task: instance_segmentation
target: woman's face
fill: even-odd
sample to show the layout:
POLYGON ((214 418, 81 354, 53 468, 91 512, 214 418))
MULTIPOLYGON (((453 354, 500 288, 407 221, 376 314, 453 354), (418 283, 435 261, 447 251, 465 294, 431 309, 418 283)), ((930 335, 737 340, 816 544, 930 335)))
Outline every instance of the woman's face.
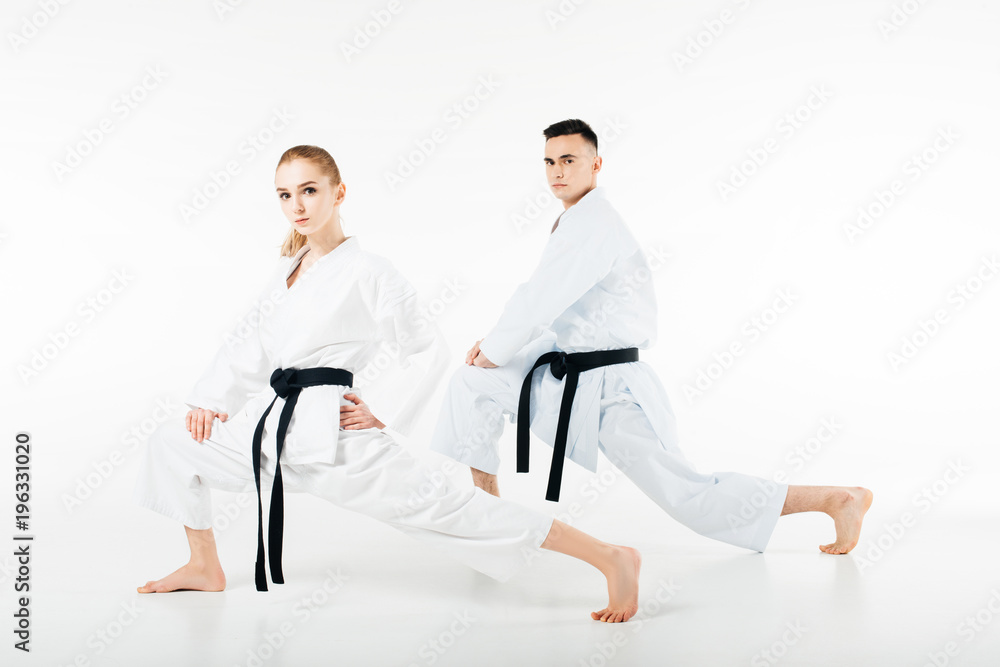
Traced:
POLYGON ((304 235, 312 234, 324 228, 335 218, 337 210, 344 198, 345 188, 343 183, 335 187, 312 161, 304 159, 296 159, 277 167, 275 179, 276 190, 283 212, 293 229, 304 235))

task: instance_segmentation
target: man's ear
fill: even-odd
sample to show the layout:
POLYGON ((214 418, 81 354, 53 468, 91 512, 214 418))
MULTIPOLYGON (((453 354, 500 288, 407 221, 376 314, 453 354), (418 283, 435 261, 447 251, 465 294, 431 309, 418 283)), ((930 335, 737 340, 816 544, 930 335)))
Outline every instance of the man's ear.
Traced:
POLYGON ((602 164, 602 156, 595 156, 592 166, 592 171, 596 174, 601 170, 602 164))

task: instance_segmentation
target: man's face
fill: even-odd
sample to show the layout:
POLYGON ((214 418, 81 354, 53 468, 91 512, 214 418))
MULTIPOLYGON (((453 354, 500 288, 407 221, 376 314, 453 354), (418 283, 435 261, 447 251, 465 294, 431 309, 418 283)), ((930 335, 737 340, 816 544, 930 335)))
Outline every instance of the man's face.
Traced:
POLYGON ((555 197, 563 202, 565 208, 571 206, 596 186, 596 177, 601 167, 602 160, 596 153, 592 145, 580 134, 571 134, 548 139, 545 144, 545 155, 544 159, 548 184, 555 197))

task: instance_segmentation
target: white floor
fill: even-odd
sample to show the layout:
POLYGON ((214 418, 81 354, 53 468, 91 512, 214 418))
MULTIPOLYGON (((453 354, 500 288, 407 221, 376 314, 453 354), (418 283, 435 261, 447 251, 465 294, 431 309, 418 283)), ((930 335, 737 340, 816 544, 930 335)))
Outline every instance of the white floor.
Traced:
MULTIPOLYGON (((686 530, 622 483, 574 523, 605 540, 637 546, 644 553, 639 616, 624 625, 601 624, 588 617, 605 602, 602 576, 585 564, 548 552, 511 580, 501 585, 384 526, 305 496, 288 496, 284 567, 287 583, 263 594, 254 590, 252 575, 256 532, 256 504, 242 511, 217 538, 230 583, 224 593, 183 592, 140 597, 133 587, 179 566, 188 555, 180 525, 140 508, 125 511, 136 523, 95 535, 86 519, 60 527, 56 537, 34 543, 31 654, 3 664, 88 665, 439 665, 592 666, 613 665, 996 665, 1000 659, 1000 620, 990 623, 1000 607, 1000 574, 995 566, 999 515, 965 516, 932 509, 894 536, 885 526, 899 520, 898 507, 873 505, 859 548, 846 557, 821 554, 815 546, 832 536, 832 522, 820 513, 782 517, 766 553, 758 554, 708 540, 686 530), (620 511, 630 505, 639 515, 626 525, 620 519, 620 511)), ((217 507, 235 507, 234 494, 216 493, 217 507)))

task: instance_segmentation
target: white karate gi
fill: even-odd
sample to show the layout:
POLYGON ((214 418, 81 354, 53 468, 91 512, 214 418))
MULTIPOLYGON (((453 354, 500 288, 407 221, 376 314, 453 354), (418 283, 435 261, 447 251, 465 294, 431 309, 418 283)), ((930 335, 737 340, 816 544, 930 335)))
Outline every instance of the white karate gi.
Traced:
MULTIPOLYGON (((539 355, 551 351, 582 352, 633 347, 646 349, 656 341, 657 309, 651 273, 644 254, 617 211, 611 206, 602 187, 596 187, 561 214, 532 276, 515 290, 496 325, 480 343, 480 352, 500 368, 490 369, 464 365, 452 375, 430 448, 482 471, 495 474, 500 463, 498 444, 505 414, 514 423, 522 381, 539 355)), ((698 473, 679 449, 674 415, 664 389, 652 367, 640 360, 581 372, 571 414, 565 456, 596 473, 598 449, 668 514, 704 536, 763 552, 783 506, 788 486, 736 472, 698 473)), ((530 428, 537 437, 552 447, 565 380, 556 379, 545 364, 535 371, 531 387, 530 428)), ((548 477, 548 468, 531 472, 548 477)))
MULTIPOLYGON (((386 259, 362 250, 356 237, 350 237, 318 260, 288 288, 286 281, 309 248, 306 244, 294 257, 281 257, 259 300, 231 334, 185 401, 189 407, 229 413, 227 421, 213 420, 211 437, 198 444, 178 418, 162 425, 150 436, 134 492, 134 502, 200 530, 211 526, 210 488, 256 493, 251 454, 252 437, 259 419, 276 394, 268 382, 275 368, 339 367, 354 373, 354 388, 326 385, 303 388, 293 412, 281 456, 284 492, 307 492, 388 523, 403 532, 441 548, 457 560, 502 581, 527 564, 548 533, 553 518, 492 496, 477 488, 456 489, 437 471, 416 459, 384 429, 341 430, 339 406, 351 404, 342 394, 358 393, 380 420, 404 432, 418 418, 447 361, 447 347, 436 325, 420 315, 416 292, 386 259)), ((267 418, 262 443, 262 489, 270 489, 274 472, 275 432, 285 399, 278 397, 267 418)))

